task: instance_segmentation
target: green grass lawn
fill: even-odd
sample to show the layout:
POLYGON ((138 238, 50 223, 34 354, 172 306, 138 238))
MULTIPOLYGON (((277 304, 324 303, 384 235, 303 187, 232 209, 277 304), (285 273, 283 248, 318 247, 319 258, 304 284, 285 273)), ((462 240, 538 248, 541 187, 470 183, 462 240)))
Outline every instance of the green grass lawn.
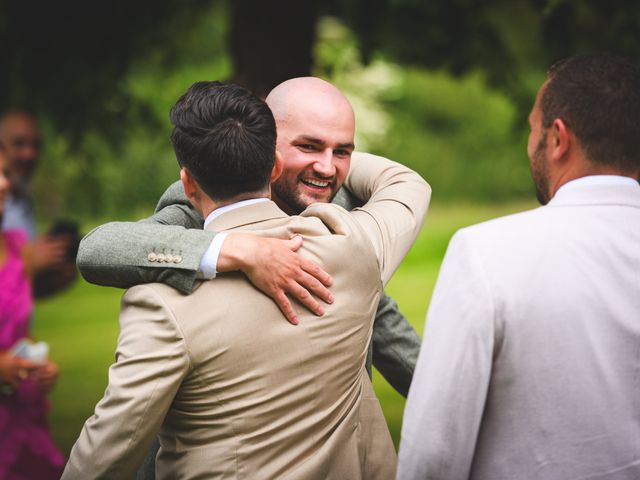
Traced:
MULTIPOLYGON (((39 303, 36 309, 34 337, 49 342, 51 349, 51 357, 59 364, 61 372, 59 382, 51 396, 52 406, 50 421, 53 434, 58 445, 65 453, 69 452, 84 422, 92 413, 95 405, 102 396, 107 383, 107 368, 113 361, 118 332, 118 315, 121 290, 95 286, 79 281, 68 293, 39 303)), ((402 311, 421 336, 425 315, 441 261, 450 237, 458 228, 491 218, 535 206, 533 203, 499 205, 433 205, 419 239, 388 286, 387 291, 398 303, 402 311)), ((374 372, 374 385, 383 407, 394 441, 398 443, 405 400, 392 389, 380 375, 374 372)))

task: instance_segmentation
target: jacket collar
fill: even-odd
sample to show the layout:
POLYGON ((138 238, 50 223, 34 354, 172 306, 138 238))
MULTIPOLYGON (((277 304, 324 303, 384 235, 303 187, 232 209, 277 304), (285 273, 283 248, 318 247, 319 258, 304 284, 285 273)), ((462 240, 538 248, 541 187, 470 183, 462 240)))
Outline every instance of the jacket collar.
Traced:
POLYGON ((289 217, 272 201, 267 201, 243 206, 227 211, 216 217, 207 225, 206 229, 212 231, 218 232, 235 228, 272 219, 289 217))
POLYGON ((584 183, 572 185, 571 188, 562 188, 557 191, 555 195, 548 204, 548 206, 591 205, 611 205, 628 206, 640 208, 640 184, 637 183, 633 184, 613 182, 608 183, 604 182, 598 183, 584 183))

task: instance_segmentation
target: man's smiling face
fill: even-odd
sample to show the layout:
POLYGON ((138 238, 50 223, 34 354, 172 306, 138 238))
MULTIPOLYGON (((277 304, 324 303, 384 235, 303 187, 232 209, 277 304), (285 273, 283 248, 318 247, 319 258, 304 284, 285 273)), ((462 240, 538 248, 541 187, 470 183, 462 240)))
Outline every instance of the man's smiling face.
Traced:
POLYGON ((351 105, 337 89, 335 91, 313 88, 314 81, 310 87, 304 85, 288 95, 286 104, 283 109, 273 108, 277 126, 277 149, 283 157, 283 173, 272 186, 272 198, 287 214, 298 214, 309 205, 316 202, 329 202, 342 185, 349 170, 351 154, 354 148, 354 138, 355 122, 351 105))

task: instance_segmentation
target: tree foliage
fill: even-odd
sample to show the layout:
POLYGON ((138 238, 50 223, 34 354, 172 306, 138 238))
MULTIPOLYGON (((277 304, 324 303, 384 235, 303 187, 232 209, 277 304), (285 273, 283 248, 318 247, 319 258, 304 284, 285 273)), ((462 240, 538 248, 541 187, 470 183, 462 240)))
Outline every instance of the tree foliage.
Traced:
POLYGON ((130 100, 120 87, 121 80, 135 63, 161 48, 166 68, 180 65, 180 41, 202 19, 201 13, 217 2, 229 6, 227 45, 232 57, 233 79, 263 94, 286 78, 309 74, 313 63, 314 28, 320 15, 331 14, 342 18, 355 32, 364 63, 381 54, 399 63, 445 69, 456 75, 480 69, 492 84, 509 90, 517 97, 530 90, 522 87, 531 71, 545 69, 553 61, 568 55, 595 50, 609 50, 635 57, 640 56, 640 3, 634 1, 568 0, 331 0, 322 3, 317 0, 139 0, 135 1, 115 0, 97 3, 68 0, 49 2, 0 0, 0 43, 3 53, 0 61, 0 109, 12 104, 20 104, 48 114, 72 131, 83 128, 90 121, 109 128, 117 128, 119 116, 130 104, 130 100))
POLYGON ((60 0, 53 2, 39 2, 16 0, 0 0, 0 43, 3 53, 0 59, 0 110, 12 105, 25 107, 52 118, 69 132, 83 131, 89 124, 99 124, 102 128, 117 129, 124 112, 132 103, 121 87, 121 81, 133 64, 158 48, 163 48, 167 63, 176 63, 179 40, 198 19, 198 14, 211 0, 110 0, 106 2, 89 2, 78 0, 60 0))
MULTIPOLYGON (((571 55, 605 50, 640 59, 640 3, 632 0, 603 1, 598 0, 347 0, 334 0, 332 9, 353 28, 358 38, 365 61, 380 53, 402 64, 447 70, 455 75, 481 70, 491 84, 506 91, 521 105, 526 105, 530 100, 532 73, 546 70, 553 62, 571 55)), ((540 78, 534 77, 534 86, 540 78)))
POLYGON ((558 58, 589 51, 606 50, 640 57, 640 2, 625 0, 371 0, 145 0, 90 3, 73 0, 43 2, 0 0, 0 111, 10 106, 26 107, 37 113, 45 130, 46 155, 34 185, 41 209, 52 216, 64 211, 82 215, 138 215, 131 208, 150 209, 166 185, 176 178, 177 169, 168 142, 167 111, 192 82, 204 79, 234 80, 262 95, 286 78, 314 74, 328 78, 346 91, 358 111, 358 145, 411 165, 429 179, 440 197, 503 198, 527 194, 530 188, 522 140, 525 116, 547 67, 558 58))

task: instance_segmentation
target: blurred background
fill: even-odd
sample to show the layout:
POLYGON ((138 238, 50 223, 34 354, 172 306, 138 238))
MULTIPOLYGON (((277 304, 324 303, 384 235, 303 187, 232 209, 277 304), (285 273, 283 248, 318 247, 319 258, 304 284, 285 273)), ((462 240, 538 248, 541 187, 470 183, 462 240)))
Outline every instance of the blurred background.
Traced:
MULTIPOLYGON (((315 74, 334 83, 348 95, 357 113, 357 149, 385 156, 416 169, 433 187, 432 207, 421 237, 387 289, 420 334, 430 295, 448 240, 456 229, 488 218, 536 206, 526 152, 527 116, 548 66, 564 56, 594 51, 613 51, 638 59, 640 52, 640 3, 631 1, 567 0, 338 0, 315 1, 269 0, 112 0, 108 2, 0 0, 0 112, 12 107, 28 108, 40 121, 44 137, 43 153, 32 187, 41 231, 59 217, 76 219, 84 232, 106 221, 139 219, 150 215, 162 191, 179 176, 169 141, 168 109, 194 81, 215 79, 240 83, 262 96, 286 78, 315 74)), ((51 426, 56 441, 67 454, 107 384, 107 366, 113 361, 118 329, 119 290, 92 286, 79 280, 67 293, 37 302, 34 337, 50 342, 52 358, 61 366, 60 380, 52 398, 51 426)), ((397 443, 404 401, 376 374, 375 385, 397 443)))

